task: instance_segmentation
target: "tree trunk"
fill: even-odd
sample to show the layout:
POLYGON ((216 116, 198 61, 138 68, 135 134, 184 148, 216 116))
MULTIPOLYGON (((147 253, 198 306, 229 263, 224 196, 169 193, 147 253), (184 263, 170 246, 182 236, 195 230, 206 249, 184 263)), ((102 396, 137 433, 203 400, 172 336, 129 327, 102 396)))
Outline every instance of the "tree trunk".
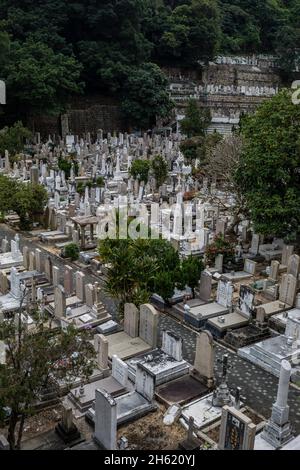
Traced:
POLYGON ((195 288, 193 287, 191 288, 192 292, 192 296, 194 300, 195 298, 195 288))
POLYGON ((12 411, 9 420, 8 437, 8 441, 10 445, 10 449, 12 450, 16 450, 15 436, 17 421, 18 423, 18 415, 16 412, 12 411))
POLYGON ((16 449, 19 450, 21 449, 21 442, 24 428, 25 418, 25 414, 22 414, 22 415, 19 427, 18 434, 18 438, 16 446, 16 449))

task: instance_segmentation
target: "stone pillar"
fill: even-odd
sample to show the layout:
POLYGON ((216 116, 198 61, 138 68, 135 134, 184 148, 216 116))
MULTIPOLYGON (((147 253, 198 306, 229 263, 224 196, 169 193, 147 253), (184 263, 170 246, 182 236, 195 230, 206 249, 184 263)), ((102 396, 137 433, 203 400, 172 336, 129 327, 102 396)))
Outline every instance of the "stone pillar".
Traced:
POLYGON ((262 433, 262 438, 272 445, 277 450, 292 439, 291 426, 289 420, 289 406, 287 405, 289 386, 291 371, 291 365, 288 361, 284 360, 281 363, 281 368, 276 402, 273 404, 271 417, 267 423, 262 433))

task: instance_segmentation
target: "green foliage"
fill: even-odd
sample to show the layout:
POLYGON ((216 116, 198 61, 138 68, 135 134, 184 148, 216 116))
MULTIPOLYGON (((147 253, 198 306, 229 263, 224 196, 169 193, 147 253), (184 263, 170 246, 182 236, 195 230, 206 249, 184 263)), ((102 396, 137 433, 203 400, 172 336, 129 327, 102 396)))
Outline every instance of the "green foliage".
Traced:
POLYGON ((45 206, 48 200, 47 190, 41 185, 21 183, 4 176, 0 176, 0 211, 3 215, 9 211, 14 211, 20 216, 20 228, 25 230, 30 228, 35 221, 39 221, 44 212, 45 206))
POLYGON ((12 104, 18 108, 28 108, 32 110, 36 113, 43 112, 55 112, 63 110, 66 101, 70 94, 78 93, 82 91, 82 85, 79 81, 82 66, 71 56, 66 56, 60 53, 55 53, 52 49, 42 42, 36 42, 32 39, 29 39, 24 42, 12 41, 10 50, 9 59, 5 64, 2 72, 6 81, 8 93, 10 94, 12 104))
POLYGON ((139 128, 148 128, 154 125, 157 118, 166 118, 169 114, 173 106, 167 90, 167 79, 159 67, 152 63, 144 63, 139 67, 132 68, 128 74, 127 79, 124 84, 122 95, 122 108, 124 115, 129 121, 133 125, 139 128))
POLYGON ((179 257, 177 252, 168 241, 160 239, 159 240, 139 239, 135 240, 127 239, 107 239, 100 242, 99 253, 102 261, 109 265, 106 280, 106 290, 111 296, 119 301, 120 309, 120 315, 122 315, 124 304, 128 302, 136 303, 137 306, 148 301, 152 293, 157 292, 166 299, 173 295, 176 281, 176 273, 180 268, 179 257), (160 283, 164 277, 166 284, 160 283))
POLYGON ((0 130, 0 155, 4 155, 6 149, 12 158, 18 153, 19 153, 23 150, 25 141, 26 139, 30 139, 32 136, 31 132, 23 126, 22 122, 18 121, 14 125, 10 127, 6 127, 0 130))
POLYGON ((130 169, 130 175, 134 178, 132 179, 142 181, 146 184, 148 182, 149 174, 151 166, 151 163, 147 160, 136 159, 133 162, 130 169))
POLYGON ((257 233, 281 236, 299 235, 300 218, 300 107, 293 104, 290 90, 284 90, 276 96, 262 104, 254 115, 245 117, 242 124, 242 135, 245 139, 245 143, 236 177, 237 183, 244 194, 248 208, 257 233))
POLYGON ((185 113, 185 117, 180 123, 181 130, 183 134, 187 135, 188 138, 199 136, 204 136, 205 132, 211 121, 210 113, 208 109, 201 109, 195 99, 190 99, 187 106, 185 113))
POLYGON ((224 256, 223 261, 225 263, 232 260, 235 251, 234 246, 230 241, 226 240, 222 234, 217 234, 214 239, 213 243, 207 246, 205 253, 205 257, 206 261, 209 266, 213 266, 215 262, 216 257, 220 254, 224 256))
MULTIPOLYGON (((85 380, 90 376, 95 366, 94 358, 95 354, 93 346, 90 342, 85 331, 79 333, 72 328, 54 330, 45 325, 38 315, 33 315, 35 322, 34 329, 29 329, 27 324, 21 321, 7 320, 0 322, 0 339, 6 343, 6 363, 0 367, 0 405, 10 408, 8 440, 12 450, 20 449, 25 419, 36 412, 34 406, 39 400, 40 394, 55 380, 63 380, 69 388, 76 377, 85 380)), ((21 310, 16 316, 16 320, 21 314, 21 310)))
POLYGON ((97 177, 96 182, 96 186, 101 188, 105 186, 105 182, 103 177, 102 176, 98 176, 100 177, 97 177))
POLYGON ((64 171, 66 179, 70 178, 71 170, 73 164, 75 176, 78 176, 78 172, 79 168, 78 162, 72 158, 65 158, 59 157, 58 162, 58 166, 61 171, 64 171))
POLYGON ((157 187, 160 187, 165 181, 168 175, 168 165, 165 159, 160 155, 156 155, 151 162, 151 168, 155 178, 156 179, 157 187))
POLYGON ((70 95, 82 92, 84 82, 88 93, 102 93, 112 96, 121 103, 124 115, 134 127, 148 129, 154 122, 156 117, 167 118, 172 105, 165 90, 165 77, 157 65, 199 68, 199 62, 207 62, 219 54, 250 54, 259 52, 279 54, 281 67, 288 73, 292 71, 294 60, 299 60, 299 24, 300 4, 299 0, 131 0, 86 0, 79 2, 67 2, 63 0, 25 0, 0 0, 0 55, 1 75, 7 82, 10 99, 6 109, 14 118, 31 114, 57 112, 63 110, 70 95))
POLYGON ((79 255, 80 251, 78 245, 74 243, 70 243, 64 247, 64 253, 66 258, 70 258, 73 261, 75 261, 79 259, 79 255))
POLYGON ((194 257, 192 255, 182 261, 180 275, 180 281, 183 287, 187 285, 191 288, 193 293, 193 297, 195 297, 195 293, 194 290, 197 286, 199 282, 201 274, 204 268, 203 264, 202 259, 194 257))

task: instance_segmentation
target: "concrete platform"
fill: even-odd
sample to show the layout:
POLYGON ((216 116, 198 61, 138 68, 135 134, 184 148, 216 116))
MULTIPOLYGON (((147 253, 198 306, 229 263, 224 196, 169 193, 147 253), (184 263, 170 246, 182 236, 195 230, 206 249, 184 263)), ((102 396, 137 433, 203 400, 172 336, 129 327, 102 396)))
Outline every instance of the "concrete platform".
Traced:
POLYGON ((189 422, 189 418, 192 417, 194 418, 194 424, 197 429, 200 429, 205 427, 220 419, 222 414, 222 408, 213 406, 211 403, 213 394, 211 393, 205 396, 190 403, 183 407, 182 412, 182 416, 187 423, 189 422))
POLYGON ((244 271, 237 271, 233 273, 223 273, 222 276, 224 279, 230 281, 234 283, 235 282, 243 281, 249 279, 253 277, 253 275, 248 273, 244 271))
POLYGON ((113 355, 117 355, 120 359, 125 360, 140 354, 151 350, 151 347, 144 341, 140 337, 133 338, 128 335, 124 331, 107 336, 109 343, 109 348, 108 353, 110 360, 113 355))
POLYGON ((215 337, 222 338, 225 334, 228 329, 236 329, 248 325, 249 320, 239 313, 238 312, 235 312, 224 315, 224 322, 220 322, 218 318, 213 318, 207 321, 206 327, 215 337))
POLYGON ((178 361, 165 353, 161 349, 157 349, 150 352, 131 359, 127 361, 129 378, 132 382, 135 382, 136 368, 138 363, 142 364, 149 373, 155 376, 155 381, 156 385, 160 385, 189 373, 189 364, 184 360, 178 361))

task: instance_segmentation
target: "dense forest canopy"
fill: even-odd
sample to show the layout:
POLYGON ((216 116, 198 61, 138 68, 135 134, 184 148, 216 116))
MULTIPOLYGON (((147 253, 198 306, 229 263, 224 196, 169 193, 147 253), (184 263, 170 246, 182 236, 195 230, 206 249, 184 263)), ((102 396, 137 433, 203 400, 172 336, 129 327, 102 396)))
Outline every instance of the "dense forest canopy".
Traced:
POLYGON ((135 113, 138 121, 143 114, 143 125, 151 125, 155 114, 161 109, 161 117, 171 109, 167 93, 161 91, 165 84, 165 77, 156 65, 195 66, 201 61, 207 62, 217 54, 248 54, 261 52, 278 54, 282 65, 287 72, 291 71, 300 43, 300 0, 80 0, 0 0, 0 77, 6 80, 10 98, 8 110, 14 110, 19 118, 33 112, 56 112, 64 107, 70 94, 86 92, 105 92, 121 100, 124 115, 133 122, 135 113), (140 97, 133 98, 140 83, 146 83, 150 96, 140 104, 140 97), (7 45, 7 33, 11 44, 7 45))

